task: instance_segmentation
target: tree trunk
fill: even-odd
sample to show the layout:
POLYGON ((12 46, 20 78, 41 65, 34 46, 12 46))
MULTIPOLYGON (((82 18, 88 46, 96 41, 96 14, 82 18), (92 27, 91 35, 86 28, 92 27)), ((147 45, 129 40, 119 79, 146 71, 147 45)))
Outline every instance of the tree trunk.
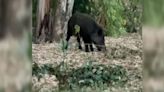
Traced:
MULTIPOLYGON (((40 0, 38 1, 38 5, 37 18, 37 25, 35 38, 36 37, 40 34, 39 33, 40 30, 39 30, 41 26, 41 22, 42 22, 45 15, 45 14, 49 14, 50 10, 50 0, 40 0)), ((44 28, 43 31, 45 31, 44 28)), ((41 32, 42 34, 42 29, 41 32)), ((47 31, 49 31, 48 29, 47 31)), ((44 37, 44 39, 45 39, 45 38, 44 37)))
POLYGON ((67 0, 66 14, 65 18, 66 17, 64 28, 64 32, 66 33, 67 29, 67 24, 69 19, 72 15, 73 8, 74 2, 74 0, 67 0))
POLYGON ((39 0, 38 3, 37 16, 37 23, 36 36, 38 36, 38 32, 40 25, 41 21, 43 18, 44 14, 44 10, 45 0, 39 0))
POLYGON ((51 38, 55 41, 59 42, 60 40, 63 36, 67 29, 67 26, 66 28, 68 20, 72 13, 73 8, 74 0, 58 0, 57 5, 55 16, 55 19, 53 33, 53 38, 51 38))
POLYGON ((3 24, 1 27, 0 31, 3 31, 3 40, 0 41, 0 65, 1 69, 0 74, 0 90, 6 92, 14 92, 25 91, 29 92, 31 90, 27 88, 30 88, 31 80, 31 62, 27 54, 30 50, 28 49, 31 44, 28 40, 28 36, 31 37, 27 34, 30 32, 32 23, 31 18, 32 20, 32 10, 31 0, 1 0, 2 6, 0 4, 0 8, 2 8, 3 12, 1 11, 1 19, 3 19, 1 23, 3 24), (4 35, 5 33, 5 37, 4 35))

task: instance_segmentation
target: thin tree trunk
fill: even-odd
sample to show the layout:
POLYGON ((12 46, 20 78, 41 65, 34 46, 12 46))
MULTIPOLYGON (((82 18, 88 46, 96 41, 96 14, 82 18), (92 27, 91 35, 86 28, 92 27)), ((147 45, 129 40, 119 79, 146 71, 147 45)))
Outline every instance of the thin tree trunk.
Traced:
POLYGON ((73 8, 74 0, 58 0, 57 5, 55 16, 55 20, 53 32, 53 40, 59 42, 60 40, 63 36, 67 29, 67 26, 66 28, 68 20, 72 13, 73 8))
MULTIPOLYGON (((62 31, 62 18, 64 18, 64 14, 65 12, 64 11, 65 9, 62 10, 62 8, 65 8, 61 6, 63 5, 64 7, 63 3, 64 4, 63 2, 66 2, 66 0, 58 0, 57 3, 57 5, 55 15, 55 19, 53 33, 53 40, 57 41, 58 42, 59 41, 61 37, 63 32, 62 31)), ((67 4, 65 4, 65 5, 66 5, 67 4)))
POLYGON ((69 19, 72 15, 73 8, 74 4, 74 0, 67 0, 66 14, 66 18, 64 28, 65 35, 66 34, 67 28, 67 24, 69 19))
MULTIPOLYGON (((39 30, 40 32, 39 28, 40 30, 41 23, 45 15, 45 14, 49 14, 50 10, 50 0, 40 0, 38 1, 38 5, 37 18, 37 26, 35 38, 36 37, 39 35, 39 30)), ((43 31, 45 31, 44 29, 43 31)), ((48 29, 47 31, 49 31, 48 29)), ((41 29, 41 31, 42 31, 42 30, 41 29)), ((46 35, 45 34, 45 36, 46 36, 46 35)), ((45 39, 45 38, 44 37, 44 39, 45 39)))
POLYGON ((36 36, 38 36, 38 32, 40 27, 41 20, 43 19, 44 15, 44 9, 45 5, 44 7, 45 4, 45 0, 39 0, 38 3, 37 16, 37 23, 36 36))

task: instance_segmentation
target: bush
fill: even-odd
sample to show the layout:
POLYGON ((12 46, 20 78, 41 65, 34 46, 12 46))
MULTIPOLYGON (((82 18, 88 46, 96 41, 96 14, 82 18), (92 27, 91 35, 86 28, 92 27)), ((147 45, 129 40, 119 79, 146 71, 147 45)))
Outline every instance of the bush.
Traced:
POLYGON ((103 0, 104 6, 105 4, 106 12, 107 28, 106 35, 112 36, 116 36, 115 37, 126 33, 126 28, 124 26, 124 22, 125 20, 123 16, 123 12, 124 8, 122 3, 121 0, 103 0))
POLYGON ((141 0, 129 0, 131 1, 128 1, 124 2, 126 1, 123 2, 124 6, 124 13, 123 13, 125 17, 126 21, 125 26, 127 30, 127 32, 137 32, 143 29, 141 29, 142 27, 142 7, 141 0))
POLYGON ((63 62, 57 66, 56 67, 52 67, 54 66, 50 64, 46 64, 42 66, 40 66, 40 67, 36 64, 33 65, 33 76, 38 76, 38 78, 41 78, 46 73, 55 75, 59 82, 59 90, 67 89, 70 90, 77 90, 77 88, 92 87, 90 88, 99 87, 103 87, 104 88, 110 85, 113 86, 111 85, 124 86, 122 85, 126 82, 127 78, 126 70, 121 66, 107 66, 100 64, 101 65, 96 65, 91 62, 93 61, 87 61, 83 66, 76 69, 70 69, 67 65, 67 64, 63 62))

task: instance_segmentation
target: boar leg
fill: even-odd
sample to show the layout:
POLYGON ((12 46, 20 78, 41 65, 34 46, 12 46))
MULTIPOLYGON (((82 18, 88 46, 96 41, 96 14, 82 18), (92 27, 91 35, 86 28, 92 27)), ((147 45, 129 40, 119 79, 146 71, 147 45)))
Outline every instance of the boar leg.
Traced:
POLYGON ((94 49, 91 43, 90 46, 90 50, 93 51, 94 51, 94 49))
POLYGON ((80 40, 80 36, 77 36, 78 48, 82 50, 81 41, 80 40))

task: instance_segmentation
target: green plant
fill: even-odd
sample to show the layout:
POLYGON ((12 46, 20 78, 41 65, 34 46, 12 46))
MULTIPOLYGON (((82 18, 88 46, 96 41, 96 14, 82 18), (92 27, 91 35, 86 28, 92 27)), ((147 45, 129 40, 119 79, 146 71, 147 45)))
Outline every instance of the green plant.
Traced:
POLYGON ((142 0, 131 0, 129 1, 125 1, 127 2, 123 1, 124 7, 124 13, 123 13, 126 20, 125 22, 125 26, 127 30, 127 32, 137 32, 143 29, 141 29, 142 23, 141 25, 142 19, 142 5, 140 1, 142 0))
POLYGON ((92 64, 92 61, 89 61, 80 68, 75 70, 73 70, 72 78, 69 80, 70 82, 80 86, 95 86, 95 85, 99 86, 99 84, 106 84, 116 82, 120 82, 122 78, 126 76, 126 71, 122 68, 124 67, 118 66, 112 67, 108 66, 108 67, 104 65, 96 65, 92 64))
POLYGON ((44 74, 48 74, 55 75, 59 82, 59 90, 66 90, 64 89, 71 90, 82 90, 82 88, 88 87, 96 89, 97 88, 101 88, 101 90, 105 89, 107 86, 111 85, 123 86, 124 83, 126 83, 127 77, 126 70, 121 66, 111 66, 101 65, 103 64, 96 65, 92 63, 94 61, 89 61, 84 64, 84 65, 80 67, 75 69, 76 68, 69 68, 69 67, 66 63, 62 62, 58 65, 57 66, 53 66, 53 64, 47 64, 40 66, 38 66, 35 62, 33 65, 33 70, 32 74, 34 77, 34 75, 38 77, 39 79, 43 77, 44 74))
POLYGON ((75 34, 78 34, 80 31, 80 26, 79 25, 75 25, 74 29, 75 27, 75 34))
POLYGON ((125 19, 123 17, 123 12, 124 8, 122 3, 121 0, 103 0, 103 4, 106 6, 104 8, 106 9, 106 13, 107 17, 106 15, 107 24, 107 28, 106 35, 108 35, 116 37, 118 36, 126 33, 126 29, 124 27, 124 21, 125 19))
POLYGON ((73 13, 78 12, 76 11, 80 12, 87 13, 89 14, 91 11, 90 1, 88 0, 75 0, 74 3, 73 13))

